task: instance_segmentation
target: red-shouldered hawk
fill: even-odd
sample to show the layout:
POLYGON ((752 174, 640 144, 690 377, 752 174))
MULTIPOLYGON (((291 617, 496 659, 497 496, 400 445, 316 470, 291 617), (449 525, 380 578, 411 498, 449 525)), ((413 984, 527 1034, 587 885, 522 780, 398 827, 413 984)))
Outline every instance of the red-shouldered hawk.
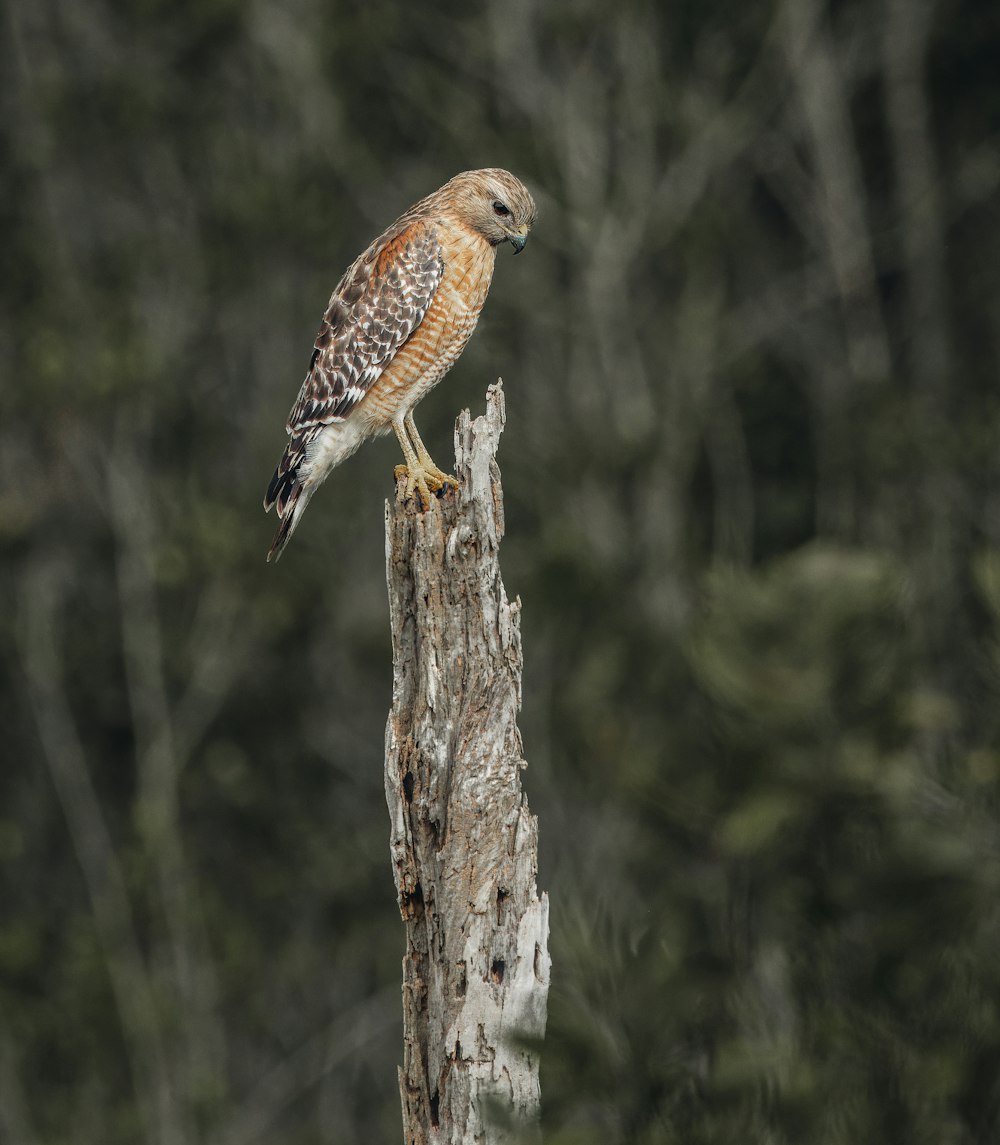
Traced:
POLYGON ((285 426, 290 439, 264 498, 265 511, 276 505, 280 522, 267 558, 279 557, 313 494, 334 466, 346 459, 369 437, 394 429, 405 459, 407 497, 417 494, 423 508, 430 504, 430 493, 456 481, 436 467, 420 438, 413 419, 413 408, 457 360, 474 330, 491 283, 497 246, 508 240, 519 254, 537 215, 534 200, 524 185, 505 169, 484 169, 461 173, 400 216, 347 270, 333 293, 316 340, 309 370, 285 426))

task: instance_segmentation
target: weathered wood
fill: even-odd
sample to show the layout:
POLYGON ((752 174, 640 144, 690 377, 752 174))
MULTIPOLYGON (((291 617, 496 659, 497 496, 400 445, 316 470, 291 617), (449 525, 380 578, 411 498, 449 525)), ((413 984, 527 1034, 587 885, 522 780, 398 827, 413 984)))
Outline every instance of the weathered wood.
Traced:
POLYGON ((394 659, 393 703, 386 730, 386 792, 391 820, 391 855, 407 940, 403 968, 404 1056, 400 1084, 406 1145, 522 1142, 537 1119, 539 1100, 538 1055, 522 1038, 538 1043, 544 1032, 549 974, 547 897, 537 893, 537 824, 521 791, 522 742, 515 718, 520 705, 521 655, 518 601, 508 602, 497 562, 504 525, 500 476, 495 456, 505 417, 500 383, 489 388, 487 414, 473 421, 465 410, 456 425, 456 473, 461 487, 435 499, 425 513, 397 500, 386 511, 386 553, 394 659))

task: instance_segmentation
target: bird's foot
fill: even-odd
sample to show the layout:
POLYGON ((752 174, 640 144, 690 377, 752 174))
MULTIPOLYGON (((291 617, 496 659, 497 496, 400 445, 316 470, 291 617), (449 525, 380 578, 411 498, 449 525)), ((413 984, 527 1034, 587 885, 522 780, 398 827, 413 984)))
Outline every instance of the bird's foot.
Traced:
POLYGON ((416 497, 422 511, 430 507, 430 493, 435 493, 448 487, 457 488, 459 483, 455 477, 445 473, 432 464, 428 465, 411 466, 401 464, 395 467, 394 473, 396 480, 405 480, 404 501, 416 497))

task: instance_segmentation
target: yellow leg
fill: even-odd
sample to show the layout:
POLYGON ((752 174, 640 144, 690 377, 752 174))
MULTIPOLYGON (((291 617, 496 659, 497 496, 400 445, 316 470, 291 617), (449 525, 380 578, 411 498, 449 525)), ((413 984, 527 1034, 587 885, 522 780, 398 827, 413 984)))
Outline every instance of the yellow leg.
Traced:
POLYGON ((423 510, 429 507, 431 494, 448 484, 457 485, 457 480, 440 470, 434 463, 419 436, 411 413, 407 413, 402 421, 394 420, 392 424, 404 456, 405 465, 395 467, 396 478, 405 477, 406 481, 405 493, 406 499, 416 495, 423 510))
POLYGON ((414 446, 419 461, 427 477, 428 486, 433 490, 437 490, 448 484, 457 487, 458 483, 456 478, 439 469, 433 461, 420 437, 415 424, 412 410, 405 415, 404 422, 409 437, 414 446))

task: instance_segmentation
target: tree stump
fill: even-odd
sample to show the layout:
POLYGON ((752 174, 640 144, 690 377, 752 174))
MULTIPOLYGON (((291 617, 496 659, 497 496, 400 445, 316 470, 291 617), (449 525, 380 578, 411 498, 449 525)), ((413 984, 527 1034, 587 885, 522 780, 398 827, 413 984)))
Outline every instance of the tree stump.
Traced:
POLYGON ((549 976, 547 896, 537 893, 537 825, 521 790, 520 771, 526 766, 516 719, 521 697, 520 602, 507 600, 497 560, 504 524, 500 475, 495 456, 505 420, 502 384, 489 387, 486 414, 472 422, 468 410, 460 415, 455 432, 457 490, 448 490, 422 512, 397 498, 386 510, 386 555, 394 661, 393 701, 386 732, 385 786, 391 821, 391 855, 407 941, 403 967, 404 1057, 399 1076, 406 1145, 521 1142, 534 1131, 539 1107, 538 1045, 544 1033, 549 976))

